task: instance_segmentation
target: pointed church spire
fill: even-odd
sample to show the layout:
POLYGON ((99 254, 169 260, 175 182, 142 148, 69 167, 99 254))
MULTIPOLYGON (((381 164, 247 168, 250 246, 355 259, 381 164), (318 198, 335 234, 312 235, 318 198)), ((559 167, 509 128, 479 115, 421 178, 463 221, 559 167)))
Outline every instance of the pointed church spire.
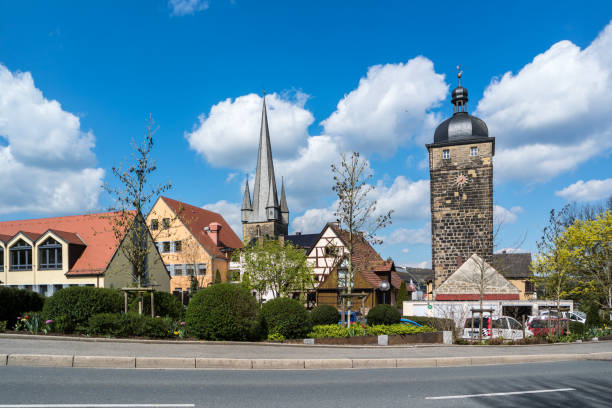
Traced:
POLYGON ((257 164, 252 208, 254 220, 269 220, 269 214, 266 210, 270 201, 273 207, 278 208, 278 197, 275 179, 273 162, 268 123, 266 103, 264 94, 263 103, 257 164))
POLYGON ((252 210, 252 205, 251 201, 249 185, 248 180, 248 176, 247 176, 244 193, 242 205, 242 210, 252 210))
POLYGON ((284 178, 282 178, 281 189, 281 198, 280 207, 281 213, 288 213, 289 211, 286 199, 286 197, 284 185, 284 178))

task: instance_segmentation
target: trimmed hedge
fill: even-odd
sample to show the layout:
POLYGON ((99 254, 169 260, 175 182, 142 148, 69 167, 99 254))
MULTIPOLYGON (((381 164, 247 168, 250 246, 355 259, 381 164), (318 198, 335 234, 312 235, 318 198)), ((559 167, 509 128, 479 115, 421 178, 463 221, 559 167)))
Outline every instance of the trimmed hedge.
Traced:
POLYGON ((11 287, 0 286, 0 321, 6 321, 6 327, 11 330, 15 325, 17 321, 17 317, 20 317, 21 313, 28 311, 40 311, 43 309, 44 297, 35 292, 11 287))
POLYGON ((307 310, 298 300, 287 298, 277 298, 264 303, 259 313, 259 322, 262 332, 266 335, 280 335, 287 339, 304 338, 311 329, 312 325, 307 310))
POLYGON ((421 316, 405 316, 405 318, 413 321, 422 325, 431 327, 439 331, 452 331, 454 334, 456 329, 454 320, 447 318, 441 318, 421 316))
POLYGON ((578 322, 570 321, 569 324, 569 329, 571 333, 571 334, 576 335, 582 336, 586 334, 587 330, 587 329, 586 325, 578 322))
POLYGON ((378 325, 382 324, 389 325, 396 324, 400 323, 401 318, 401 314, 398 309, 390 305, 382 304, 374 307, 368 312, 367 317, 367 321, 368 325, 378 325))
MULTIPOLYGON (((175 296, 166 292, 156 292, 154 294, 154 311, 156 316, 167 317, 177 320, 183 319, 185 309, 180 300, 175 296)), ((143 293, 143 315, 147 315, 150 316, 150 293, 143 293)), ((138 313, 138 297, 133 294, 128 307, 128 312, 138 313)))
POLYGON ((185 321, 190 335, 198 338, 210 340, 250 340, 256 338, 256 321, 258 306, 255 298, 244 285, 225 283, 219 283, 198 291, 191 300, 187 308, 185 321))
POLYGON ((430 332, 434 332, 435 330, 427 326, 419 327, 403 324, 364 326, 357 323, 351 325, 351 327, 343 327, 337 324, 331 325, 320 325, 314 326, 311 332, 306 335, 310 338, 327 338, 346 337, 359 336, 382 335, 404 335, 430 332))
POLYGON ((321 305, 312 309, 310 316, 313 325, 325 325, 336 324, 340 319, 338 310, 334 307, 330 305, 321 305))
POLYGON ((65 332, 69 333, 86 326, 90 317, 96 314, 103 313, 118 313, 122 311, 123 305, 123 297, 119 291, 112 289, 89 287, 71 287, 58 290, 54 295, 46 300, 43 310, 46 317, 54 320, 56 330, 60 332, 65 332))
POLYGON ((161 338, 174 337, 174 324, 171 318, 153 318, 149 316, 130 313, 126 314, 110 313, 104 313, 91 316, 88 321, 88 334, 93 335, 102 335, 116 337, 130 337, 135 336, 142 337, 161 338))

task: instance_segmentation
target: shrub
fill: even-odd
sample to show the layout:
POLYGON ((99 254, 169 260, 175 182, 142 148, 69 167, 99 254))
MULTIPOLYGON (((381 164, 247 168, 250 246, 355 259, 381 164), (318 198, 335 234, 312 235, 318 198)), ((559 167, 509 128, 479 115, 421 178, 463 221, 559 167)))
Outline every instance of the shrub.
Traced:
POLYGON ((323 325, 336 324, 339 320, 339 314, 338 310, 334 307, 330 305, 321 305, 316 307, 312 310, 310 315, 311 321, 313 325, 323 325))
POLYGON ((7 328, 7 321, 0 321, 0 333, 5 332, 7 328))
POLYGON ((434 329, 425 326, 419 327, 404 324, 382 325, 375 325, 362 327, 358 322, 348 327, 342 327, 338 324, 330 325, 318 325, 313 327, 312 331, 306 337, 313 338, 324 338, 345 337, 371 335, 404 335, 429 332, 435 331, 434 329))
POLYGON ((571 334, 576 335, 582 336, 586 333, 587 329, 585 324, 580 323, 571 321, 570 323, 569 321, 569 329, 571 333, 571 334))
POLYGON ((401 317, 401 313, 394 307, 390 305, 382 304, 374 307, 369 311, 367 315, 367 319, 368 325, 373 325, 386 324, 388 325, 400 323, 401 317))
POLYGON ((406 318, 422 325, 431 327, 439 331, 452 331, 454 334, 456 329, 454 320, 449 318, 442 318, 419 316, 406 316, 406 318))
POLYGON ((366 326, 366 335, 404 335, 420 333, 431 332, 436 331, 430 327, 426 326, 419 327, 411 325, 403 324, 393 324, 391 325, 382 325, 366 326))
POLYGON ((44 298, 36 292, 4 286, 0 286, 0 321, 6 321, 7 328, 13 328, 17 322, 17 318, 25 311, 41 311, 44 303, 44 298))
POLYGON ((186 320, 189 334, 199 338, 214 340, 248 340, 254 338, 256 331, 256 321, 258 304, 247 288, 241 285, 226 283, 219 283, 201 290, 191 299, 186 312, 186 320))
MULTIPOLYGON (((169 293, 156 291, 154 294, 154 311, 156 316, 167 317, 177 320, 182 319, 184 314, 184 308, 180 300, 175 296, 169 293)), ((150 315, 150 294, 146 292, 143 296, 143 315, 150 315)), ((138 313, 138 298, 135 294, 130 301, 128 312, 138 313)))
POLYGON ((100 335, 116 337, 127 337, 132 336, 158 338, 176 337, 172 319, 168 318, 153 318, 149 316, 130 313, 126 314, 112 313, 102 313, 91 316, 88 321, 88 333, 92 335, 100 335))
POLYGON ((406 282, 402 280, 400 287, 398 291, 396 302, 398 309, 402 309, 403 305, 403 301, 407 301, 411 300, 411 296, 409 291, 408 291, 406 286, 406 282))
POLYGON ((94 315, 100 313, 118 313, 122 310, 123 304, 123 297, 120 292, 111 289, 88 287, 71 287, 69 288, 61 289, 46 301, 43 310, 46 317, 56 321, 56 329, 66 332, 71 332, 78 328, 87 324, 89 318, 94 315))
POLYGON ((288 339, 299 338, 305 337, 312 327, 307 310, 298 300, 287 298, 276 298, 263 304, 259 314, 259 321, 261 329, 266 335, 275 334, 279 334, 288 339))

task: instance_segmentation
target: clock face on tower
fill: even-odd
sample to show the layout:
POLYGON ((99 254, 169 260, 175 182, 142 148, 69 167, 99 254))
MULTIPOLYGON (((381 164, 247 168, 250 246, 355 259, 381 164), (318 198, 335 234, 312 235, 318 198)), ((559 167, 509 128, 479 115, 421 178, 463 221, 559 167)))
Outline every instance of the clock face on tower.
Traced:
POLYGON ((455 184, 460 188, 462 188, 467 184, 469 180, 468 177, 463 174, 459 174, 456 178, 455 180, 455 184))

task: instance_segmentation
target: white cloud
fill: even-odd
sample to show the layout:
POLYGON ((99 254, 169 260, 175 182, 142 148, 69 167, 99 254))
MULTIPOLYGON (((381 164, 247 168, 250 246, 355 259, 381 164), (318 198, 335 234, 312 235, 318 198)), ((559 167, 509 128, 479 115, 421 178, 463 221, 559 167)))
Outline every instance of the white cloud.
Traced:
POLYGON ((241 208, 240 204, 227 202, 226 200, 221 200, 215 203, 208 204, 202 205, 202 208, 221 214, 231 227, 236 234, 241 237, 242 235, 241 208))
POLYGON ((446 98, 448 93, 448 86, 444 81, 444 76, 435 72, 432 62, 427 58, 420 56, 405 63, 378 65, 370 67, 365 77, 360 79, 358 87, 347 95, 338 103, 336 111, 322 122, 326 133, 338 138, 343 150, 357 150, 363 153, 378 153, 388 156, 394 153, 397 147, 406 144, 416 137, 430 137, 434 126, 441 120, 437 115, 429 111, 446 98))
POLYGON ((498 205, 494 205, 494 217, 495 225, 512 224, 516 222, 518 218, 518 214, 522 213, 523 211, 522 207, 518 206, 513 206, 510 210, 498 205))
POLYGON ((231 173, 230 172, 226 178, 225 182, 228 183, 235 179, 239 174, 240 173, 234 172, 231 173))
POLYGON ((168 0, 168 6, 171 10, 171 15, 176 16, 181 16, 193 14, 197 12, 205 10, 209 8, 209 1, 205 0, 168 0))
POLYGON ((483 117, 489 127, 491 136, 495 136, 497 145, 496 176, 503 180, 520 179, 535 182, 545 182, 559 174, 572 170, 595 155, 606 153, 612 145, 612 116, 609 103, 609 96, 612 92, 612 24, 610 24, 602 32, 584 51, 569 41, 560 41, 541 54, 515 74, 508 72, 498 79, 494 79, 486 89, 475 114, 483 117))
POLYGON ((496 254, 507 253, 511 254, 518 253, 529 253, 529 251, 521 248, 505 248, 494 251, 496 254))
MULTIPOLYGON (((203 156, 212 166, 239 169, 251 172, 255 167, 259 142, 262 108, 262 97, 255 94, 250 94, 233 99, 229 98, 212 106, 208 115, 200 115, 198 124, 193 132, 185 134, 191 148, 203 156)), ((307 96, 298 92, 293 97, 270 94, 266 96, 269 128, 272 148, 275 160, 292 157, 298 147, 305 146, 308 135, 308 127, 315 121, 312 113, 303 107, 307 96)))
POLYGON ((335 204, 328 208, 321 208, 309 209, 302 215, 292 220, 290 225, 293 232, 297 231, 306 234, 317 233, 321 232, 326 223, 335 221, 337 217, 334 215, 335 209, 335 204))
POLYGON ((399 266, 407 267, 418 268, 424 269, 422 268, 431 268, 431 261, 421 261, 423 262, 413 263, 405 263, 399 266))
POLYGON ((410 251, 411 250, 407 248, 403 248, 401 252, 405 254, 409 253, 410 251))
POLYGON ((81 130, 79 117, 63 110, 58 101, 46 99, 36 87, 30 72, 13 73, 0 63, 0 140, 7 144, 0 147, 0 192, 0 213, 23 212, 68 213, 96 209, 104 175, 104 169, 90 167, 96 160, 93 150, 95 142, 94 134, 81 130))
POLYGON ((404 221, 408 220, 421 219, 430 217, 429 194, 429 180, 410 181, 403 176, 396 177, 391 186, 387 187, 380 180, 375 189, 371 194, 372 198, 377 199, 377 213, 381 214, 393 209, 392 220, 404 221))
POLYGON ((555 193, 556 195, 572 201, 591 201, 604 199, 612 196, 612 178, 601 180, 597 180, 595 179, 587 181, 580 180, 555 193))
POLYGON ((427 224, 421 228, 415 229, 399 228, 391 232, 387 238, 383 238, 384 244, 406 244, 410 245, 421 244, 431 244, 431 225, 427 224))

